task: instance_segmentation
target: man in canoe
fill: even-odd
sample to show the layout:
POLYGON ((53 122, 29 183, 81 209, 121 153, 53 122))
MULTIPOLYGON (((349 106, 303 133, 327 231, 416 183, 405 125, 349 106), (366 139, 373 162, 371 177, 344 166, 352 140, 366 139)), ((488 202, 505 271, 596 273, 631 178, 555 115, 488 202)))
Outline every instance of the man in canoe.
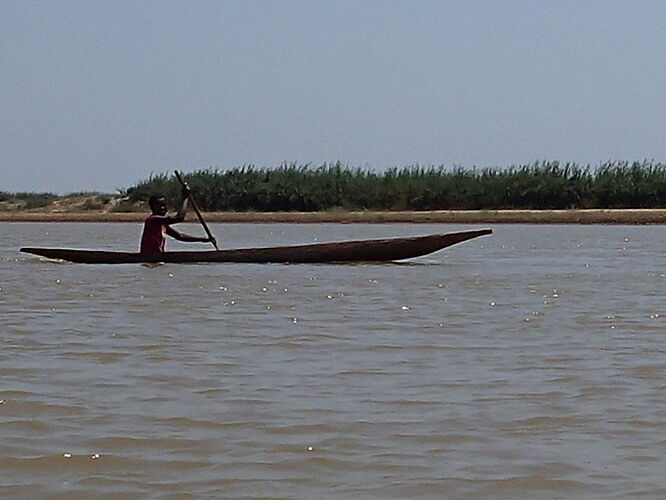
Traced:
POLYGON ((153 253, 165 251, 165 233, 177 240, 187 242, 211 242, 216 245, 215 237, 197 237, 184 234, 177 231, 170 226, 183 221, 188 209, 188 195, 189 189, 187 185, 183 185, 182 196, 182 201, 180 209, 175 216, 166 216, 168 208, 165 198, 160 195, 151 196, 148 201, 152 214, 145 220, 143 233, 141 241, 141 253, 153 253))

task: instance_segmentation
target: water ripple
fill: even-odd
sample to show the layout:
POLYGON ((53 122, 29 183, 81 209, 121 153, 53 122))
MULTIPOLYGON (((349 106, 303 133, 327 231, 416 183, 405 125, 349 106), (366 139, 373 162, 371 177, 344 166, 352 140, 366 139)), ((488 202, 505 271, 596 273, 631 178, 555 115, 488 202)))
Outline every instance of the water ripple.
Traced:
MULTIPOLYGON (((94 240, 101 248, 136 248, 136 225, 26 225, 3 225, 7 243, 0 251, 0 342, 0 490, 4 497, 233 498, 661 498, 666 496, 663 481, 666 418, 663 293, 665 236, 656 227, 502 226, 483 246, 466 243, 406 265, 305 265, 79 266, 17 256, 15 248, 26 243, 77 247, 94 240)), ((297 242, 413 234, 411 225, 218 225, 212 229, 232 246, 251 246, 259 241, 297 242)), ((419 226, 419 232, 443 232, 461 227, 419 226)))

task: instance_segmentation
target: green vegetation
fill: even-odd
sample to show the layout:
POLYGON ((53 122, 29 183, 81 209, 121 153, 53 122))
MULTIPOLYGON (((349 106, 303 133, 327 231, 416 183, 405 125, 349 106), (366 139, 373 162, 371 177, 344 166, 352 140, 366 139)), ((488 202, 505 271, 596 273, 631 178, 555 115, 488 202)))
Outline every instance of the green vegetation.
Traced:
POLYGON ((51 206, 56 202, 68 201, 75 205, 77 201, 82 200, 79 207, 84 210, 101 210, 114 198, 110 195, 94 192, 82 192, 72 193, 62 196, 48 192, 36 193, 20 192, 16 193, 0 192, 0 209, 11 210, 25 210, 46 208, 51 206))
MULTIPOLYGON (((546 162, 500 168, 473 169, 414 166, 380 172, 348 167, 338 163, 319 166, 284 164, 274 169, 245 166, 226 171, 211 169, 196 171, 185 176, 201 209, 207 211, 300 211, 347 210, 390 211, 531 209, 640 208, 666 208, 666 164, 650 161, 630 162, 607 162, 597 168, 570 163, 546 162)), ((75 193, 61 196, 51 193, 10 193, 0 191, 0 210, 40 209, 52 206, 60 210, 131 212, 143 209, 142 204, 153 194, 164 194, 173 209, 180 203, 180 185, 171 173, 153 175, 116 195, 93 192, 75 193)))
MULTIPOLYGON (((609 162, 595 169, 573 163, 543 162, 506 168, 472 169, 416 166, 390 170, 380 173, 362 169, 350 169, 339 163, 317 167, 284 164, 275 170, 246 166, 222 172, 211 169, 197 171, 186 176, 201 209, 208 211, 315 211, 335 209, 370 210, 523 209, 611 208, 666 208, 666 165, 652 161, 639 162, 609 162)), ((155 193, 163 194, 173 207, 180 201, 180 188, 172 174, 156 174, 125 191, 129 202, 142 202, 155 193)))
POLYGON ((59 198, 58 195, 51 193, 34 193, 22 192, 16 193, 0 192, 0 202, 4 202, 17 205, 19 207, 25 209, 30 209, 47 207, 54 201, 59 198))

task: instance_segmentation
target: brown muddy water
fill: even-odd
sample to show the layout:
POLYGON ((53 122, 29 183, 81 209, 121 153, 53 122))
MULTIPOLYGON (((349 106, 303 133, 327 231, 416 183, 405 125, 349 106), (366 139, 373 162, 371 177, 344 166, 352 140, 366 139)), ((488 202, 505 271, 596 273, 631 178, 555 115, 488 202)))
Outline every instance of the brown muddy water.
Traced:
MULTIPOLYGON (((666 256, 666 230, 657 226, 494 226, 495 233, 407 263, 376 265, 264 265, 236 264, 91 266, 51 262, 17 252, 23 245, 136 250, 141 225, 0 223, 0 496, 4 498, 470 498, 666 498, 666 256)), ((222 247, 239 247, 423 234, 477 228, 459 225, 211 225, 222 247)), ((206 248, 172 243, 169 248, 206 248)), ((197 226, 187 225, 184 232, 199 233, 197 226)))

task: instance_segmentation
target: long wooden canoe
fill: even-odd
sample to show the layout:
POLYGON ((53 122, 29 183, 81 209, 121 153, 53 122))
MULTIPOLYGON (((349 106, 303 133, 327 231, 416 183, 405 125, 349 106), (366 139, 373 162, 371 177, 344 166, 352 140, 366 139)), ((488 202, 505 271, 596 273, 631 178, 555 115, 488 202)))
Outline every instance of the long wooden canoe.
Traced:
POLYGON ((455 244, 493 232, 489 229, 479 230, 403 238, 379 239, 312 244, 292 246, 234 249, 215 251, 179 251, 155 253, 141 253, 87 250, 23 247, 21 251, 52 259, 58 259, 77 263, 100 264, 149 263, 161 262, 168 263, 221 262, 256 263, 315 263, 338 262, 381 262, 396 261, 425 255, 455 244))

